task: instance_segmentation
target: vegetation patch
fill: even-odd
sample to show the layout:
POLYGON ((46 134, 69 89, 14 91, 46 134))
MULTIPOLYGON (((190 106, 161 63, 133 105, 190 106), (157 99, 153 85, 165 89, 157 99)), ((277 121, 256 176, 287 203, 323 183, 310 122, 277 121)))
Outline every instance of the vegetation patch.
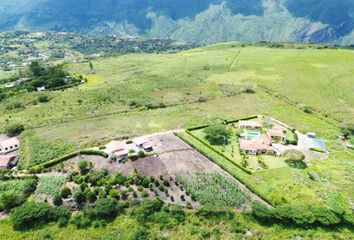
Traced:
POLYGON ((10 210, 15 207, 19 206, 27 200, 27 199, 30 195, 36 188, 37 183, 37 179, 35 178, 27 178, 29 179, 19 180, 1 180, 0 183, 0 211, 5 210, 9 211, 10 210))
POLYGON ((66 176, 44 176, 39 179, 38 185, 36 190, 36 194, 42 195, 42 194, 48 197, 52 197, 55 195, 60 193, 61 188, 66 181, 66 176))
POLYGON ((215 173, 211 174, 199 173, 191 175, 178 174, 177 179, 180 183, 186 187, 187 191, 191 193, 192 197, 203 204, 210 204, 238 208, 242 206, 248 202, 248 198, 240 189, 236 183, 229 178, 222 175, 215 173))

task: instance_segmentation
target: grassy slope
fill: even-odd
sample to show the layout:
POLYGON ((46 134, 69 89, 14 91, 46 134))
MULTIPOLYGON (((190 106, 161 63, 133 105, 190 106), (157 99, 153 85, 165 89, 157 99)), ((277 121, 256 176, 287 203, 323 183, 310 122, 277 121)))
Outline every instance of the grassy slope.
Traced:
MULTIPOLYGON (((172 239, 176 240, 193 239, 205 239, 207 235, 212 239, 242 239, 243 234, 237 234, 240 229, 246 230, 249 229, 252 231, 253 239, 283 239, 291 239, 298 236, 304 239, 349 239, 352 233, 346 229, 336 229, 336 231, 329 231, 325 229, 318 228, 314 229, 292 228, 286 228, 278 225, 268 226, 260 225, 256 223, 248 217, 237 213, 235 218, 221 217, 207 219, 198 217, 190 213, 183 224, 170 223, 170 227, 162 223, 148 223, 147 233, 151 239, 172 239)), ((0 221, 0 238, 16 240, 19 239, 30 239, 37 240, 50 236, 54 239, 65 239, 69 240, 84 239, 122 239, 131 240, 136 239, 144 232, 144 228, 133 218, 128 215, 121 215, 106 227, 82 229, 78 229, 71 225, 64 228, 60 228, 54 224, 49 224, 45 227, 23 232, 12 230, 9 220, 0 221)))
MULTIPOLYGON (((184 127, 226 118, 233 118, 257 114, 271 115, 303 131, 313 131, 328 139, 332 151, 341 153, 342 149, 336 142, 337 128, 308 114, 257 88, 255 94, 242 94, 226 98, 218 84, 239 84, 243 82, 251 82, 262 85, 288 97, 299 104, 311 106, 326 113, 332 118, 348 121, 354 118, 353 107, 354 97, 351 93, 353 81, 349 74, 354 71, 350 61, 354 56, 354 52, 342 50, 292 49, 273 49, 261 47, 241 47, 236 43, 225 43, 173 54, 132 54, 93 62, 96 75, 91 75, 88 64, 74 64, 67 67, 73 73, 88 75, 88 84, 69 90, 49 93, 51 102, 43 104, 32 104, 41 93, 30 93, 8 99, 0 105, 0 129, 4 127, 8 121, 25 123, 27 127, 41 127, 27 131, 23 136, 24 143, 21 150, 23 154, 22 166, 26 166, 29 161, 46 160, 80 147, 94 145, 102 141, 121 136, 136 135, 184 127), (131 109, 128 104, 132 100, 143 104, 154 103, 166 103, 168 108, 155 110, 131 109), (6 110, 7 105, 20 101, 26 108, 11 110, 6 110), (202 95, 209 100, 201 103, 196 100, 202 95), (44 144, 49 144, 51 148, 43 148, 44 144), (327 87, 330 81, 333 87, 327 87)), ((352 158, 344 155, 346 159, 352 158)))
MULTIPOLYGON (((350 191, 353 181, 353 152, 344 149, 337 141, 338 128, 300 110, 256 87, 256 94, 242 94, 231 97, 225 97, 219 87, 220 83, 238 84, 244 82, 251 82, 263 85, 301 104, 312 106, 326 113, 331 117, 349 122, 354 117, 353 106, 354 99, 350 92, 353 81, 349 74, 353 72, 350 62, 354 55, 352 51, 336 50, 314 50, 272 49, 256 47, 244 47, 235 62, 234 56, 241 48, 230 46, 238 44, 221 44, 176 54, 158 54, 128 55, 92 63, 97 74, 89 77, 89 83, 77 89, 72 89, 62 92, 48 93, 53 99, 47 104, 32 105, 32 101, 38 98, 38 93, 25 94, 20 98, 12 98, 1 104, 0 129, 6 125, 6 119, 24 122, 27 127, 42 127, 29 130, 24 133, 21 150, 23 154, 22 166, 26 166, 38 158, 51 158, 76 148, 91 145, 119 136, 136 135, 171 129, 175 129, 227 118, 234 118, 257 114, 266 114, 288 123, 302 131, 313 131, 326 138, 331 153, 329 159, 324 161, 314 161, 309 169, 303 170, 282 168, 256 173, 254 178, 245 177, 247 181, 255 186, 276 203, 291 201, 306 201, 315 204, 325 203, 330 206, 341 201, 347 206, 349 198, 354 200, 354 193, 350 191), (164 109, 150 110, 130 109, 127 103, 132 100, 145 103, 165 103, 171 105, 164 109), (25 108, 12 111, 5 110, 6 105, 16 101, 24 103, 25 108), (319 177, 317 181, 309 181, 308 172, 315 172, 319 177), (200 103, 195 100, 201 95, 206 96, 208 101, 200 103), (50 148, 40 147, 49 144, 50 148), (327 87, 330 82, 332 87, 327 87)), ((69 65, 70 71, 80 74, 89 75, 88 64, 69 65)), ((9 236, 20 237, 19 233, 8 232, 9 236)), ((188 231, 182 228, 173 231, 179 232, 188 231)), ((52 231, 61 231, 51 226, 52 231)), ((77 229, 77 234, 84 234, 77 229)))

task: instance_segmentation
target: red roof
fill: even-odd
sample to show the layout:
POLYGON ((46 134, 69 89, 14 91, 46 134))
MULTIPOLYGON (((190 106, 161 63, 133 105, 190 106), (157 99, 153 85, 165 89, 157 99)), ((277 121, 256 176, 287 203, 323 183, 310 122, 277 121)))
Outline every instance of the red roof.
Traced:
POLYGON ((6 168, 12 160, 16 158, 17 157, 12 155, 10 156, 0 156, 0 168, 6 168))

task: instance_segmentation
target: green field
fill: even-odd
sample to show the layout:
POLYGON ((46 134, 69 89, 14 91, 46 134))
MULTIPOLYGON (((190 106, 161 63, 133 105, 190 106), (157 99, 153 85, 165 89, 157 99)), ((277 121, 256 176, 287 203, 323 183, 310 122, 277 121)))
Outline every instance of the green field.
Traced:
MULTIPOLYGON (((88 79, 87 84, 61 91, 39 93, 33 92, 7 98, 0 105, 0 131, 13 122, 23 123, 27 129, 21 135, 21 159, 18 168, 25 168, 54 159, 82 148, 98 146, 114 138, 137 136, 150 133, 183 128, 253 115, 267 115, 286 123, 302 132, 314 132, 325 140, 330 153, 326 160, 313 160, 306 169, 296 169, 264 157, 271 169, 255 172, 249 175, 187 134, 183 137, 259 195, 276 206, 289 203, 303 202, 312 205, 323 205, 334 211, 348 212, 354 197, 352 189, 354 182, 354 152, 345 148, 337 140, 340 124, 354 122, 354 99, 353 90, 354 82, 353 51, 333 49, 274 49, 266 47, 246 46, 236 43, 225 43, 173 54, 132 54, 93 61, 94 75, 86 62, 66 65, 68 71, 76 75, 82 75, 88 79), (38 103, 38 97, 44 94, 51 100, 46 103, 38 103), (247 93, 241 89, 253 85, 254 93, 247 93), (312 113, 303 112, 304 106, 312 108, 312 113)), ((136 219, 123 215, 105 228, 82 230, 70 226, 63 229, 53 225, 28 232, 14 232, 7 221, 0 222, 0 238, 13 239, 33 238, 40 239, 49 234, 60 238, 67 237, 67 231, 71 231, 73 240, 92 233, 91 238, 134 239, 142 230, 137 227, 136 219)), ((345 239, 353 233, 346 229, 339 229, 334 233, 319 229, 286 229, 282 226, 260 226, 247 216, 240 216, 242 225, 252 228, 266 239, 278 237, 285 239, 299 234, 304 238, 327 239, 340 238, 345 239)), ((216 222, 212 219, 202 220, 191 214, 186 223, 165 231, 168 239, 179 235, 181 240, 194 235, 196 240, 208 236, 218 239, 214 232, 208 233, 210 226, 220 229, 223 237, 231 236, 233 226, 239 223, 224 219, 216 222)), ((159 238, 165 224, 151 223, 148 229, 149 235, 159 238)), ((0 71, 0 79, 9 76, 0 71)))
POLYGON ((72 73, 88 76, 88 84, 68 90, 44 93, 50 97, 49 103, 40 103, 36 102, 40 93, 28 93, 7 99, 0 104, 0 111, 4 113, 0 117, 0 125, 2 129, 10 122, 22 122, 29 129, 22 134, 21 160, 20 167, 26 167, 55 158, 79 148, 98 145, 113 138, 138 135, 214 122, 219 119, 229 119, 258 114, 268 115, 285 122, 303 132, 311 131, 326 139, 330 152, 330 158, 340 162, 353 159, 353 152, 345 149, 336 142, 340 123, 332 119, 337 119, 343 122, 349 122, 354 119, 353 108, 354 97, 350 89, 354 81, 352 77, 353 70, 352 63, 354 52, 349 50, 325 49, 277 49, 249 46, 243 47, 236 43, 225 43, 173 54, 131 54, 93 62, 95 74, 91 74, 88 63, 67 65, 67 69, 72 73), (324 116, 316 113, 309 114, 302 111, 300 106, 308 106, 329 116, 323 121, 324 116), (255 93, 238 93, 245 83, 253 83, 255 93), (19 102, 23 107, 10 110, 7 106, 19 102), (263 91, 263 86, 271 90, 273 94, 263 91), (291 102, 285 100, 279 96, 288 97, 291 102), (326 87, 330 81, 333 87, 326 87))
MULTIPOLYGON (((43 93, 27 93, 7 99, 0 104, 0 130, 11 122, 22 122, 28 128, 34 128, 24 135, 23 161, 41 161, 32 159, 40 148, 28 146, 34 142, 43 141, 56 145, 66 139, 65 147, 59 146, 69 151, 81 146, 89 146, 120 136, 137 135, 170 129, 180 128, 213 121, 217 119, 235 118, 249 115, 260 114, 272 116, 291 125, 302 131, 313 131, 326 138, 334 139, 339 130, 316 117, 320 117, 331 123, 341 124, 333 119, 349 123, 354 118, 353 107, 354 98, 352 93, 353 77, 352 59, 354 55, 353 51, 332 49, 275 49, 251 46, 243 47, 236 43, 225 43, 173 54, 131 54, 118 57, 94 61, 93 65, 95 74, 91 74, 88 63, 73 64, 67 65, 67 69, 74 74, 80 74, 88 77, 88 83, 82 86, 62 91, 44 93, 51 99, 49 103, 38 103, 38 96, 43 93), (249 83, 254 84, 255 94, 239 93, 239 89, 249 83), (308 106, 322 113, 306 114, 300 109, 304 106, 308 106), (21 107, 10 108, 19 102, 21 107), (264 91, 263 87, 270 89, 271 93, 264 91), (284 97, 288 98, 292 102, 284 101, 284 97)), ((52 159, 58 156, 49 154, 52 159)))

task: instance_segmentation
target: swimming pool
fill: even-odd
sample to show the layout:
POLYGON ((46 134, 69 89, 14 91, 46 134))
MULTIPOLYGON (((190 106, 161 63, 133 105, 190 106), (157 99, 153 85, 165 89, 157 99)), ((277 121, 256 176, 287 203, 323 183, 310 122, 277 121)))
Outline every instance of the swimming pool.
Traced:
POLYGON ((246 133, 245 131, 245 136, 251 138, 256 138, 261 136, 261 133, 256 131, 247 131, 246 133))

